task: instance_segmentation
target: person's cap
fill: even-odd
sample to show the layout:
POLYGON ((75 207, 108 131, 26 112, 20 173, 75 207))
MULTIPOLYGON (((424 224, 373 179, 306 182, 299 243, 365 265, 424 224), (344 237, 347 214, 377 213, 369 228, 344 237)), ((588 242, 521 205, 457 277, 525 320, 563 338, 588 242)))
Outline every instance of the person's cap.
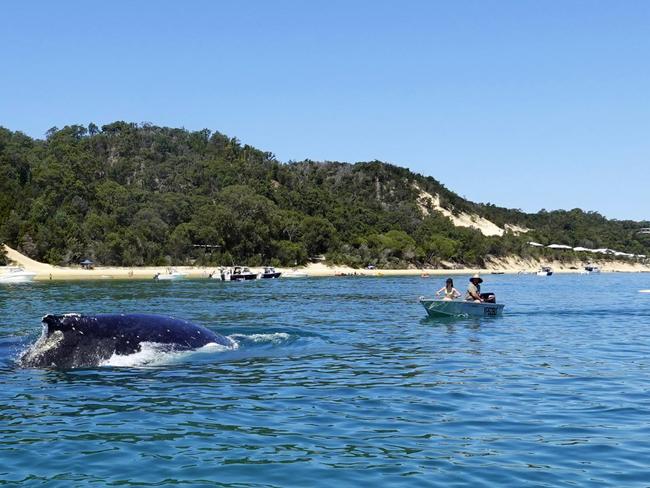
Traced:
POLYGON ((470 281, 474 280, 478 280, 480 284, 483 281, 479 274, 477 273, 478 274, 474 274, 470 279, 470 281))

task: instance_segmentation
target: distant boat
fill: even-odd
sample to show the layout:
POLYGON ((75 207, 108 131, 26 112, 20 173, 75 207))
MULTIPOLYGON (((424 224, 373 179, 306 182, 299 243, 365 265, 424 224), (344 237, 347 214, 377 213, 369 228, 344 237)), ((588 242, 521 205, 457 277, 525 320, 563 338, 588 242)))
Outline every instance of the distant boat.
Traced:
POLYGON ((260 278, 265 279, 271 279, 280 278, 280 277, 282 273, 277 271, 276 271, 274 267, 264 267, 264 269, 260 274, 260 278))
POLYGON ((294 269, 294 270, 289 271, 282 274, 284 275, 281 275, 285 278, 307 278, 309 275, 305 272, 298 271, 294 269))
POLYGON ((639 290, 640 293, 650 293, 650 289, 645 289, 643 290, 639 290))
POLYGON ((449 300, 420 297, 419 301, 425 309, 430 317, 461 317, 465 316, 480 317, 494 317, 502 314, 504 304, 493 302, 479 302, 460 300, 449 300))
POLYGON ((544 266, 537 271, 536 275, 539 276, 551 276, 553 273, 552 267, 544 266))
POLYGON ((186 275, 175 270, 171 269, 170 269, 165 273, 158 273, 152 278, 155 280, 177 280, 184 279, 186 275))
POLYGON ((242 267, 236 266, 233 270, 231 276, 231 281, 246 281, 259 279, 259 275, 257 273, 253 273, 248 267, 242 267))
POLYGON ((601 272, 598 266, 589 265, 584 267, 584 270, 586 274, 590 274, 599 273, 601 272))
POLYGON ((4 267, 5 272, 0 272, 0 284, 25 283, 33 281, 37 273, 25 270, 21 267, 4 267))
POLYGON ((259 278, 259 274, 251 272, 248 267, 236 266, 232 268, 221 268, 219 274, 214 273, 212 276, 213 279, 219 279, 219 278, 223 281, 244 281, 255 280, 259 278))

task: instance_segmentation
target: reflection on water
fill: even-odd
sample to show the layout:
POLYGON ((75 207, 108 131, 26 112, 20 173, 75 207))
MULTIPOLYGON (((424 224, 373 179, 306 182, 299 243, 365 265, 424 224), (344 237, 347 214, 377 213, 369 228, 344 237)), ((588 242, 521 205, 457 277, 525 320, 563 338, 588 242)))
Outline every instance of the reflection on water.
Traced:
POLYGON ((418 278, 313 279, 229 284, 209 280, 178 283, 125 282, 45 283, 2 291, 0 342, 0 478, 1 482, 54 486, 155 486, 181 484, 192 486, 357 486, 361 485, 458 486, 532 485, 543 486, 643 485, 647 480, 648 434, 650 430, 647 374, 650 364, 650 312, 638 289, 647 288, 643 275, 605 275, 595 276, 559 276, 541 280, 533 276, 490 276, 490 287, 506 305, 503 317, 495 319, 430 319, 415 299, 443 285, 418 278), (132 312, 169 314, 196 322, 239 341, 238 350, 189 353, 181 358, 132 367, 107 367, 68 371, 21 369, 14 362, 17 353, 40 334, 40 318, 47 313, 68 311, 85 313, 132 312))

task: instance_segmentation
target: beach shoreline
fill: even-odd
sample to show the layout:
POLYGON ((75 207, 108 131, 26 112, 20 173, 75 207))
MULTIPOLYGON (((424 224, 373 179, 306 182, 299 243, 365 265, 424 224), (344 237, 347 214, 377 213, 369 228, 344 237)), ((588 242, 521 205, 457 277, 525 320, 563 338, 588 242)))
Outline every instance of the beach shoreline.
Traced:
MULTIPOLYGON (((311 263, 307 266, 295 268, 275 268, 284 275, 296 271, 311 277, 356 276, 378 277, 387 276, 421 276, 425 277, 470 275, 477 273, 485 275, 496 274, 528 274, 536 272, 541 265, 551 266, 556 274, 583 273, 584 261, 567 262, 526 260, 514 257, 491 260, 485 268, 442 269, 438 268, 384 269, 358 269, 338 265, 330 266, 323 263, 311 263)), ((83 269, 79 267, 59 267, 36 261, 5 245, 8 259, 27 270, 36 273, 35 281, 88 280, 106 280, 110 279, 127 280, 151 280, 157 273, 166 274, 170 266, 125 267, 99 266, 90 269, 83 269)), ((588 263, 601 267, 601 272, 650 272, 650 266, 635 262, 593 260, 588 263)), ((186 279, 210 279, 211 274, 218 271, 220 267, 190 266, 173 266, 174 270, 185 275, 186 279)), ((250 267, 253 272, 260 272, 262 267, 250 267)))

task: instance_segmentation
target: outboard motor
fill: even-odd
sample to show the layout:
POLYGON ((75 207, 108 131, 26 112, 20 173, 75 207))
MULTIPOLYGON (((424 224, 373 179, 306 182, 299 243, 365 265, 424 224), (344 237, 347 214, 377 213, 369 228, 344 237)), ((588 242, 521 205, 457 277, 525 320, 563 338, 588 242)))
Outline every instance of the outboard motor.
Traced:
POLYGON ((494 293, 490 292, 485 292, 487 293, 481 293, 480 296, 482 300, 486 303, 496 303, 496 297, 494 293))

